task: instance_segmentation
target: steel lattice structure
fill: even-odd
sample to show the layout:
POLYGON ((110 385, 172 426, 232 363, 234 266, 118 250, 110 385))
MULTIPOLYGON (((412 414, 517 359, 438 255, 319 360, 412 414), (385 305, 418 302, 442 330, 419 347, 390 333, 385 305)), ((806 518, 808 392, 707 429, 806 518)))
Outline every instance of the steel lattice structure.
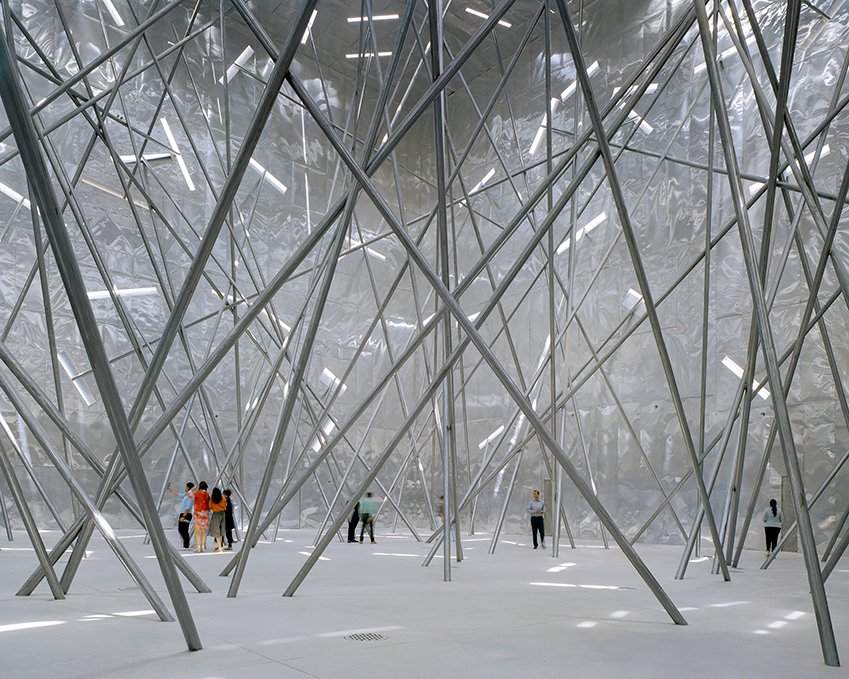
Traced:
MULTIPOLYGON (((367 488, 378 488, 395 523, 432 544, 426 564, 442 549, 445 580, 462 554, 462 528, 489 521, 494 552, 521 478, 554 478, 555 557, 563 528, 571 544, 583 529, 616 544, 676 624, 687 622, 633 547, 640 538, 684 544, 677 578, 683 578, 704 526, 714 547, 715 570, 726 581, 739 561, 769 471, 784 477, 795 520, 781 542, 799 536, 826 664, 839 665, 824 583, 849 544, 849 499, 837 481, 849 456, 810 452, 816 424, 805 404, 819 402, 837 450, 849 440, 849 409, 842 383, 849 352, 828 334, 846 330, 849 276, 839 229, 849 178, 841 137, 847 67, 846 2, 648 2, 645 43, 631 50, 595 40, 615 2, 513 0, 457 6, 446 0, 355 3, 356 17, 340 18, 344 5, 306 0, 279 3, 176 0, 4 3, 0 46, 2 242, 9 245, 1 287, 2 490, 16 508, 40 563, 19 594, 30 594, 44 578, 56 599, 69 590, 96 527, 164 621, 175 611, 190 650, 202 647, 177 572, 199 591, 211 591, 166 538, 160 517, 168 486, 181 474, 231 483, 247 517, 244 544, 254 545, 304 493, 321 514, 315 548, 284 592, 293 595, 367 488), (110 525, 133 519, 149 533, 172 605, 160 599, 110 525), (68 494, 63 507, 33 465, 33 454, 68 494), (37 529, 55 522, 64 535, 48 552, 37 529), (447 497, 443 513, 454 539, 444 541, 432 495, 447 497), (619 502, 636 475, 637 500, 619 502), (810 373, 829 395, 811 396, 810 373), (54 565, 70 549, 72 555, 60 576, 54 565)), ((228 596, 236 596, 251 557, 246 547, 227 564, 228 596)), ((7 535, 12 540, 10 515, 1 500, 7 535)))

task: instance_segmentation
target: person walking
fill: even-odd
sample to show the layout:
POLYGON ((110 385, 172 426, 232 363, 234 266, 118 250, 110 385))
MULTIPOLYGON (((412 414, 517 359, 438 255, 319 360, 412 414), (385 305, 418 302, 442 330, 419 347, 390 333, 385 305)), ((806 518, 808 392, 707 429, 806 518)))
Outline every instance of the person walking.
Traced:
POLYGON ((783 522, 783 515, 777 504, 776 499, 770 499, 768 508, 764 511, 763 518, 766 546, 766 552, 768 557, 776 548, 779 535, 783 522))
POLYGON ((225 520, 225 531, 227 544, 226 551, 232 551, 233 537, 233 531, 235 530, 234 511, 234 507, 231 498, 232 493, 230 489, 224 489, 223 494, 226 501, 225 520))
POLYGON ((215 544, 214 552, 224 552, 224 530, 226 510, 227 505, 226 500, 221 491, 218 487, 214 487, 210 499, 210 508, 212 512, 209 529, 215 544))
POLYGON ((356 543, 356 528, 360 519, 359 510, 360 504, 358 501, 354 507, 353 512, 349 520, 348 527, 348 534, 347 543, 356 543))
POLYGON ((189 549, 190 545, 190 538, 189 527, 192 520, 192 513, 194 501, 194 490, 195 484, 192 482, 187 482, 185 486, 185 490, 181 497, 178 512, 178 532, 181 537, 184 549, 189 549))
POLYGON ((206 481, 201 481, 198 485, 198 490, 194 493, 193 506, 194 511, 193 515, 196 551, 201 552, 205 551, 206 545, 206 537, 209 524, 209 519, 210 497, 207 491, 208 487, 206 481))
POLYGON ((365 497, 361 499, 359 503, 360 519, 362 523, 359 541, 362 544, 365 529, 368 527, 369 534, 371 543, 375 543, 374 534, 374 518, 380 506, 380 502, 374 497, 372 492, 367 492, 365 497))
POLYGON ((542 548, 545 549, 544 515, 544 501, 540 499, 540 492, 537 488, 532 491, 532 496, 527 509, 530 519, 533 543, 533 550, 538 548, 538 533, 542 548))

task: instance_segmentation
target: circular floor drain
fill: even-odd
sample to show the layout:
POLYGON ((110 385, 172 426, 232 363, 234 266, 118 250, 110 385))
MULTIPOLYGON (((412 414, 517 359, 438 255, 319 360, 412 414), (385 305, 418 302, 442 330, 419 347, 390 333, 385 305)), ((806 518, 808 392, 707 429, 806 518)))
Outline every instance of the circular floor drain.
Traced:
POLYGON ((367 632, 363 633, 356 633, 348 635, 344 638, 351 640, 358 641, 375 641, 384 640, 386 637, 378 633, 367 632))

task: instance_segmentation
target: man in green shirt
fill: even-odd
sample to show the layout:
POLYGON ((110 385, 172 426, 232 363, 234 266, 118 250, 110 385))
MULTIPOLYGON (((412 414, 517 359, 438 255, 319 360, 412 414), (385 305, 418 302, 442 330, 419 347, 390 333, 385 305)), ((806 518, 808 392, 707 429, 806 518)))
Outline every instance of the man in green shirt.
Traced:
POLYGON ((359 508, 360 520, 362 523, 359 542, 362 543, 366 526, 368 527, 371 543, 375 543, 374 535, 373 522, 374 517, 380 506, 380 501, 373 497, 373 492, 367 492, 364 498, 359 501, 359 508))

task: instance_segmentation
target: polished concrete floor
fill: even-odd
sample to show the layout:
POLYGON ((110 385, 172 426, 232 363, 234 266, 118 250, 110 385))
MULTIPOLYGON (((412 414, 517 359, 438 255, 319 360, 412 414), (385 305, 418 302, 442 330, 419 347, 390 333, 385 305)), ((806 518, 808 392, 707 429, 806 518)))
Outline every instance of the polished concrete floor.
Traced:
MULTIPOLYGON (((849 559, 839 565, 828 584, 833 620, 846 668, 832 669, 823 666, 801 559, 795 554, 782 555, 768 571, 758 570, 760 552, 748 552, 730 584, 710 575, 708 560, 692 562, 686 581, 672 580, 680 548, 641 545, 639 551, 688 620, 689 626, 674 626, 618 550, 588 544, 573 550, 564 544, 559 559, 528 547, 528 536, 506 536, 493 556, 487 554, 488 536, 478 535, 463 541, 467 559, 453 570, 453 582, 444 584, 441 559, 425 570, 420 564, 426 547, 405 536, 378 536, 377 544, 333 544, 293 599, 280 595, 309 550, 314 531, 285 531, 278 542, 260 544, 251 557, 239 598, 226 599, 227 580, 216 575, 228 557, 214 554, 188 556, 215 592, 188 596, 205 648, 188 654, 177 623, 160 623, 107 547, 96 537, 67 600, 55 602, 44 586, 28 599, 13 595, 36 561, 22 533, 10 544, 0 537, 0 676, 12 678, 228 679, 308 677, 618 677, 849 677, 849 559), (372 632, 384 638, 367 641, 347 638, 358 632, 372 632)), ((124 542, 156 583, 161 583, 152 550, 137 532, 123 532, 124 542)), ((48 545, 57 534, 44 534, 48 545)))

